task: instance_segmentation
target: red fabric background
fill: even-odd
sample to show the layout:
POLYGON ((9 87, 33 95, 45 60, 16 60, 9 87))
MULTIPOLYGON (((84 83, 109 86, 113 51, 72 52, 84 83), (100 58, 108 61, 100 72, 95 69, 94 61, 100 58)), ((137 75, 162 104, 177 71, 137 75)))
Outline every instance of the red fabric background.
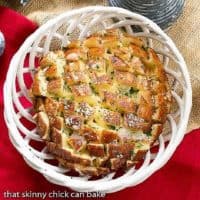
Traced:
MULTIPOLYGON (((24 161, 22 157, 14 148, 11 144, 8 138, 7 128, 6 127, 3 116, 3 98, 2 89, 9 63, 11 58, 25 38, 37 28, 37 26, 22 16, 4 7, 0 7, 0 30, 4 33, 6 41, 6 49, 4 55, 0 57, 0 131, 0 156, 1 154, 0 163, 0 200, 4 198, 2 193, 6 191, 15 192, 19 192, 30 191, 37 192, 64 191, 71 191, 66 188, 51 184, 40 174, 29 167, 24 161)), ((127 199, 125 200, 134 199, 147 200, 151 199, 162 200, 200 200, 200 129, 191 132, 189 135, 185 136, 184 140, 178 148, 171 160, 160 170, 154 174, 147 180, 141 184, 133 188, 129 188, 113 194, 106 195, 106 199, 127 199)))

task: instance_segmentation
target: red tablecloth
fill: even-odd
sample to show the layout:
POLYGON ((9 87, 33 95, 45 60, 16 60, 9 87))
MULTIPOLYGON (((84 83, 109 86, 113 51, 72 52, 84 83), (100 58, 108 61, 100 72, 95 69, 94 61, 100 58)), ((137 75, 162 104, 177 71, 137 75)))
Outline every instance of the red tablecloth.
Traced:
MULTIPOLYGON (((25 38, 35 30, 37 26, 22 16, 10 10, 0 6, 0 30, 4 33, 6 41, 6 49, 4 55, 0 59, 0 126, 1 130, 0 143, 0 151, 1 155, 0 162, 0 199, 5 199, 3 193, 7 191, 12 192, 23 192, 27 191, 38 192, 65 191, 71 191, 66 188, 51 184, 40 174, 27 166, 22 157, 11 144, 8 138, 8 134, 3 115, 3 98, 2 89, 9 63, 11 58, 25 38)), ((124 199, 147 200, 151 199, 162 200, 196 200, 200 199, 200 129, 193 131, 185 137, 183 141, 171 159, 164 167, 154 174, 147 180, 138 186, 115 193, 106 195, 106 199, 124 199)))

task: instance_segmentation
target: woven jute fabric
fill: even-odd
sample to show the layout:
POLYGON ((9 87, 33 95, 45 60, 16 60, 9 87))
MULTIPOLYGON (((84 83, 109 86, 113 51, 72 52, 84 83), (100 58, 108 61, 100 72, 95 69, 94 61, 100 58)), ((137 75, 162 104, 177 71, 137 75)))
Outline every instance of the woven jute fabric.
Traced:
MULTIPOLYGON (((200 127, 200 62, 199 58, 200 54, 200 7, 199 0, 186 0, 183 12, 181 16, 176 23, 173 24, 166 32, 173 40, 185 59, 190 73, 192 83, 193 93, 193 106, 188 127, 188 131, 196 128, 200 127)), ((50 19, 63 12, 71 9, 83 7, 91 5, 108 5, 107 0, 44 0, 30 0, 24 7, 20 6, 16 2, 12 5, 9 0, 5 1, 0 0, 0 5, 11 6, 17 10, 28 17, 30 19, 41 25, 50 19)))

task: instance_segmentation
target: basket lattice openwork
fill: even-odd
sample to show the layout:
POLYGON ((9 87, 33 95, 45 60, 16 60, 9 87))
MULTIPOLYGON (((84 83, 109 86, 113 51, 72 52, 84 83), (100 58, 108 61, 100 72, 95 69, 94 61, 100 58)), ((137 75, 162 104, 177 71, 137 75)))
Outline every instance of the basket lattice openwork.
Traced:
POLYGON ((9 130, 9 136, 11 141, 17 150, 21 153, 28 165, 42 174, 48 180, 53 183, 60 185, 65 186, 77 191, 99 191, 108 193, 118 191, 128 187, 134 186, 142 182, 159 169, 167 162, 183 138, 186 128, 191 108, 191 100, 192 94, 189 76, 186 65, 183 58, 170 38, 155 24, 146 18, 123 9, 108 7, 88 7, 67 12, 46 23, 28 38, 14 56, 10 64, 4 87, 5 119, 9 130), (111 173, 105 177, 95 180, 91 179, 87 176, 73 175, 67 170, 58 165, 55 161, 54 157, 47 152, 44 144, 37 133, 36 127, 33 118, 33 111, 31 102, 28 93, 37 64, 38 58, 50 50, 57 49, 67 45, 71 39, 81 39, 96 31, 111 28, 120 28, 132 35, 141 37, 145 39, 149 47, 154 48, 163 63, 171 85, 174 104, 171 112, 168 116, 164 132, 159 138, 156 150, 148 152, 140 166, 132 168, 122 174, 111 173), (166 139, 170 142, 165 144, 166 139))

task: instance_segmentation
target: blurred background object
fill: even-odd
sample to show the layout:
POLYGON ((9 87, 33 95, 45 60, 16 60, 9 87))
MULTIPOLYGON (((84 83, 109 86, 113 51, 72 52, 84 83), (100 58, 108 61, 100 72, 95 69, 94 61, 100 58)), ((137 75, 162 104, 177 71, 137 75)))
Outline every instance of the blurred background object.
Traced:
POLYGON ((3 53, 5 48, 5 39, 3 34, 0 30, 0 57, 3 53))
POLYGON ((149 18, 159 25, 162 29, 165 29, 172 25, 172 23, 176 21, 182 12, 183 7, 185 0, 107 0, 109 1, 109 5, 113 6, 120 7, 127 9, 140 14, 149 18))
POLYGON ((24 5, 29 1, 27 0, 20 0, 20 3, 24 5))

